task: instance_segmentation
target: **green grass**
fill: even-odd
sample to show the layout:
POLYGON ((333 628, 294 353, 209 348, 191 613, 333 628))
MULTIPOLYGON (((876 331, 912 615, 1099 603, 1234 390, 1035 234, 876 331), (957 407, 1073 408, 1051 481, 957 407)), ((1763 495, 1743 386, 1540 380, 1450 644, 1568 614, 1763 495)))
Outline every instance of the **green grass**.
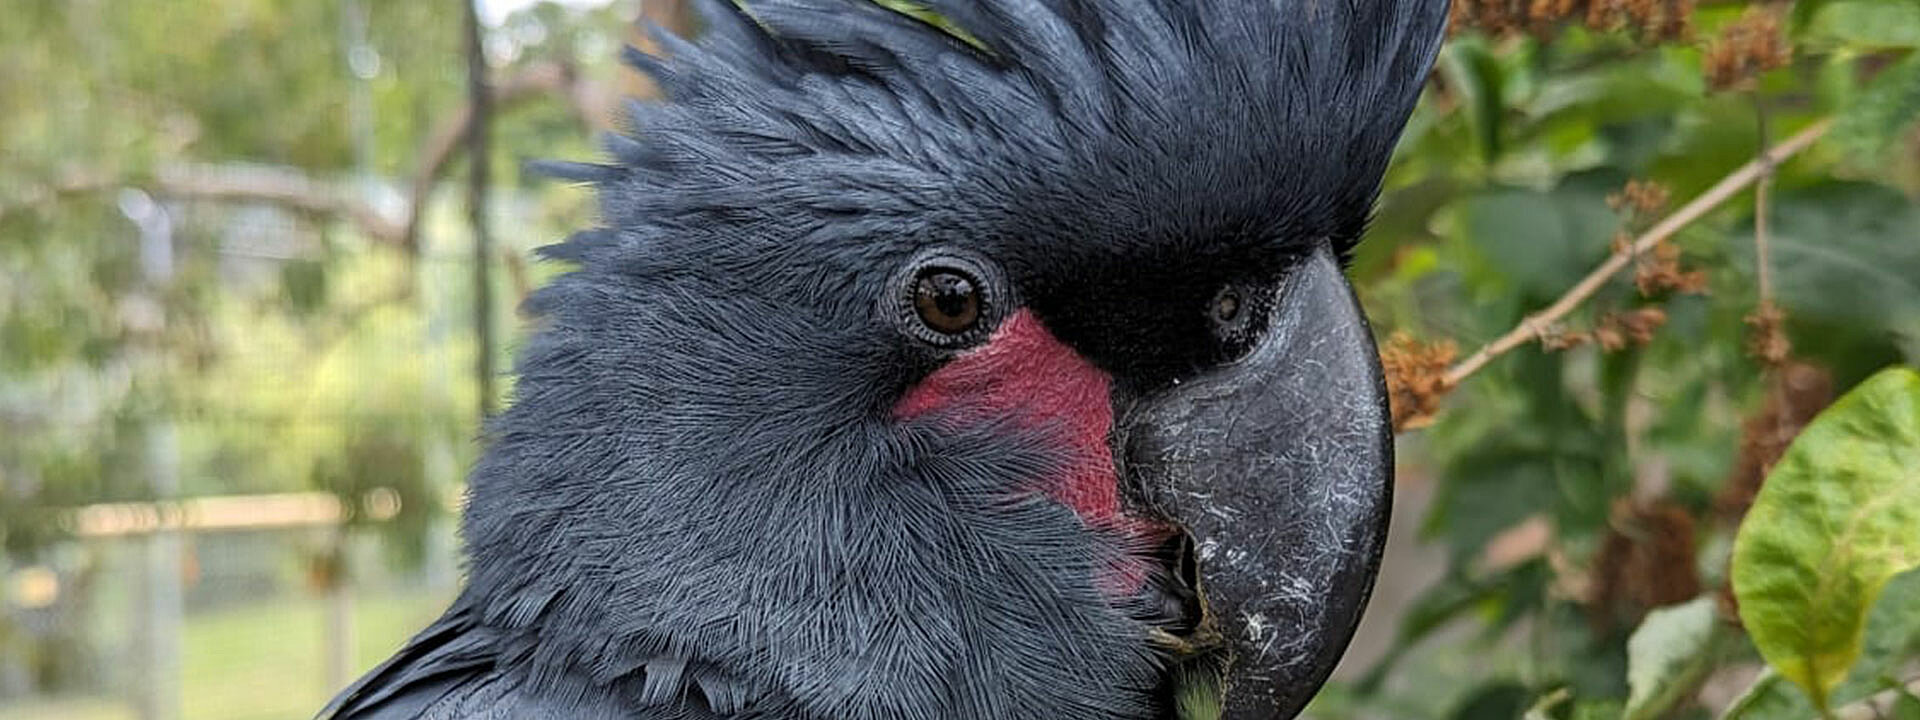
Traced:
MULTIPOLYGON (((313 715, 338 688, 328 687, 324 665, 325 602, 318 598, 294 598, 190 616, 183 631, 182 720, 303 720, 313 715)), ((384 660, 403 642, 439 614, 450 598, 442 596, 389 594, 354 598, 354 677, 384 660)), ((134 720, 131 704, 109 698, 78 698, 0 705, 0 720, 134 720)))

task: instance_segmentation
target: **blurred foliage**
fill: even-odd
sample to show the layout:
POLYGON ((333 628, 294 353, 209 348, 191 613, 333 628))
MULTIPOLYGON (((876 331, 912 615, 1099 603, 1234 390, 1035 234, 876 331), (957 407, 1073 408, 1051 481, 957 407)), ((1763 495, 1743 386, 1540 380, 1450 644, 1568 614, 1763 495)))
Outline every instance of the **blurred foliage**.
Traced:
MULTIPOLYGON (((420 484, 415 469, 369 476, 368 468, 423 467, 424 444, 443 443, 467 455, 474 403, 463 370, 472 366, 464 227, 439 203, 424 208, 428 234, 418 252, 380 244, 343 219, 268 200, 178 198, 156 179, 179 167, 234 174, 285 169, 393 214, 427 136, 465 106, 458 28, 442 6, 420 3, 224 0, 199 6, 21 0, 0 25, 0 128, 0 269, 0 492, 13 516, 0 529, 14 553, 39 545, 33 509, 148 497, 153 492, 141 472, 144 426, 163 420, 182 425, 181 495, 282 491, 310 486, 355 495, 373 487, 420 484)), ((505 19, 488 47, 504 76, 536 60, 559 61, 608 83, 627 8, 538 5, 505 19)), ((497 125, 502 180, 515 180, 521 155, 587 154, 592 139, 564 102, 514 108, 497 125)), ((514 188, 500 216, 518 254, 563 235, 586 202, 563 187, 514 188)), ((514 276, 500 272, 501 295, 515 300, 514 276)))
MULTIPOLYGON (((1356 281, 1378 324, 1401 333, 1387 346, 1389 368, 1415 349, 1478 347, 1541 311, 1629 238, 1787 136, 1829 116, 1838 120, 1820 144, 1777 167, 1767 205, 1771 287, 1781 327, 1759 312, 1754 189, 1748 189, 1685 228, 1527 346, 1498 359, 1455 389, 1424 430, 1401 437, 1413 476, 1436 475, 1436 499, 1423 523, 1427 541, 1444 548, 1449 568, 1401 620, 1397 646, 1352 688, 1368 700, 1321 704, 1334 716, 1449 717, 1708 717, 1762 660, 1741 628, 1727 579, 1731 540, 1765 475, 1797 432, 1834 396, 1888 365, 1920 363, 1920 126, 1920 4, 1901 0, 1835 0, 1781 4, 1663 2, 1526 3, 1456 0, 1454 33, 1391 171, 1373 233, 1355 264, 1356 281), (1481 669, 1436 687, 1434 666, 1466 658, 1481 669)), ((1845 607, 1877 609, 1864 630, 1871 645, 1834 707, 1920 674, 1920 594, 1856 586, 1835 590, 1845 607)), ((1787 682, 1762 681, 1739 718, 1812 718, 1816 708, 1787 682)), ((1851 483, 1838 448, 1801 465, 1797 481, 1834 489, 1851 483)), ((1920 543, 1920 532, 1886 511, 1838 501, 1831 513, 1867 515, 1920 543)), ((1815 568, 1834 562, 1809 551, 1793 560, 1815 568)), ((1913 441, 1883 434, 1877 453, 1913 441)), ((1782 583, 1806 588, 1819 580, 1804 573, 1782 583)), ((1887 482, 1911 490, 1911 472, 1887 482)))
MULTIPOLYGON (((1311 711, 1316 717, 1419 718, 1810 718, 1817 709, 1793 682, 1773 673, 1746 684, 1764 659, 1741 627, 1727 576, 1734 535, 1775 460, 1827 404, 1885 366, 1920 363, 1920 1, 1806 0, 1786 5, 1684 0, 1455 0, 1455 32, 1412 119, 1351 274, 1378 327, 1407 339, 1388 343, 1388 365, 1431 381, 1455 355, 1501 335, 1552 302, 1618 246, 1789 134, 1835 117, 1829 136, 1776 168, 1762 224, 1751 188, 1683 229, 1573 313, 1458 386, 1421 385, 1429 425, 1402 436, 1403 478, 1436 484, 1421 534, 1447 568, 1402 614, 1387 659, 1329 687, 1311 711), (1759 308, 1756 237, 1764 224, 1778 325, 1759 308)), ((286 171, 389 217, 402 215, 433 138, 464 105, 458 17, 444 5, 363 0, 218 0, 201 4, 12 0, 0 35, 0 355, 0 568, 61 563, 62 510, 93 502, 151 499, 153 438, 174 427, 180 496, 323 489, 358 511, 383 490, 400 498, 396 522, 367 523, 413 560, 474 446, 469 259, 452 192, 428 195, 418 247, 405 247, 332 210, 261 198, 213 199, 166 192, 183 167, 239 175, 286 171)), ((513 170, 524 157, 590 158, 595 146, 573 97, 505 105, 495 127, 497 234, 515 258, 589 221, 589 199, 576 190, 525 181, 513 170)), ((611 91, 645 88, 612 65, 634 7, 536 4, 490 28, 487 48, 502 77, 554 62, 611 91)), ((1838 706, 1920 672, 1920 573, 1908 571, 1852 605, 1867 611, 1859 662, 1829 695, 1838 706)), ((502 257, 497 296, 509 303, 547 271, 502 257)))
MULTIPOLYGON (((454 191, 426 195, 416 246, 374 233, 342 207, 401 224, 415 177, 435 152, 434 136, 457 126, 468 99, 456 5, 368 0, 218 0, 199 4, 9 1, 0 28, 0 267, 0 700, 23 691, 118 691, 112 666, 75 678, 86 622, 49 636, 43 615, 12 590, 32 572, 55 578, 63 607, 113 606, 110 599, 82 599, 106 545, 70 543, 73 510, 93 503, 316 490, 338 496, 352 532, 314 535, 289 562, 320 587, 351 580, 349 537, 377 532, 386 554, 357 562, 417 568, 447 532, 461 471, 476 449, 471 255, 454 191)), ((489 29, 487 49, 501 82, 555 66, 576 86, 534 86, 531 101, 502 103, 495 121, 495 233, 504 249, 495 274, 503 331, 521 292, 551 270, 520 261, 585 218, 588 199, 572 189, 520 178, 522 157, 588 155, 599 118, 581 118, 585 99, 558 97, 584 86, 618 86, 616 53, 635 11, 629 4, 527 3, 489 29)), ((391 650, 383 634, 368 651, 391 650)), ((463 171, 457 153, 447 174, 463 171)))

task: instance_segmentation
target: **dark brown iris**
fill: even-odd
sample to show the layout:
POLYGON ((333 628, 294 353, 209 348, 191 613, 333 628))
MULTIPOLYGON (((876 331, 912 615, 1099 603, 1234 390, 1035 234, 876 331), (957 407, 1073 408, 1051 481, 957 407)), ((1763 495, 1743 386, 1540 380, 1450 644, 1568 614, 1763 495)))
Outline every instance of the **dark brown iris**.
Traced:
POLYGON ((981 313, 980 291, 974 280, 960 273, 946 270, 934 270, 919 278, 914 288, 914 305, 919 318, 930 329, 947 335, 957 335, 972 329, 979 321, 981 313))

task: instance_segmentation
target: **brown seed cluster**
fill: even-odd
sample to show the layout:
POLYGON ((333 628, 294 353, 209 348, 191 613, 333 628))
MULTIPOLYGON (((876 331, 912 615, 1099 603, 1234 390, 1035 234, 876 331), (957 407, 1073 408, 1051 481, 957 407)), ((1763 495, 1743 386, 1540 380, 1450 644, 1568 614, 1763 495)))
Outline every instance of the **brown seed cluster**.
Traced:
POLYGON ((1658 329, 1666 324, 1667 316, 1664 310, 1657 306, 1646 306, 1629 310, 1604 313, 1592 329, 1585 331, 1554 327, 1542 333, 1540 339, 1543 347, 1550 351, 1559 351, 1595 342, 1605 351, 1610 352, 1650 343, 1658 329))
POLYGON ((1750 334, 1748 340, 1748 352, 1769 367, 1779 367, 1791 353, 1792 346, 1784 327, 1784 312, 1770 300, 1763 300, 1757 308, 1745 318, 1750 334))
POLYGON ((1626 180, 1626 186, 1618 191, 1607 195, 1607 207, 1628 211, 1636 219, 1651 219, 1667 208, 1667 202, 1672 199, 1672 190, 1657 180, 1635 180, 1626 180))
POLYGON ((1786 66, 1792 58, 1792 48, 1783 31, 1784 27, 1780 10, 1774 6, 1756 6, 1748 9, 1739 19, 1728 25, 1708 44, 1703 60, 1704 71, 1709 88, 1715 91, 1750 88, 1753 80, 1764 72, 1786 66))
MULTIPOLYGON (((1612 237, 1611 248, 1616 253, 1632 252, 1631 232, 1641 231, 1654 225, 1667 207, 1671 197, 1670 189, 1656 181, 1632 179, 1618 192, 1607 195, 1606 202, 1610 208, 1624 215, 1623 228, 1612 237)), ((1653 297, 1668 290, 1692 295, 1706 292, 1707 278, 1705 271, 1684 269, 1680 263, 1681 251, 1663 238, 1651 251, 1635 258, 1636 285, 1643 296, 1653 297)))
POLYGON ((1664 501, 1642 503, 1623 498, 1615 502, 1609 522, 1609 529, 1593 565, 1589 613, 1597 631, 1635 626, 1649 609, 1692 599, 1702 591, 1696 560, 1695 520, 1683 507, 1664 501))
POLYGON ((1739 450, 1731 471, 1715 500, 1715 506, 1723 519, 1737 523, 1751 504, 1766 475, 1798 434, 1817 414, 1831 404, 1834 398, 1833 378, 1825 369, 1802 361, 1792 360, 1778 367, 1776 372, 1770 374, 1768 391, 1762 407, 1744 421, 1739 450))
MULTIPOLYGON (((1668 321, 1665 311, 1658 306, 1646 306, 1629 310, 1608 312, 1602 315, 1590 330, 1571 329, 1558 324, 1540 328, 1538 341, 1547 351, 1560 351, 1594 342, 1607 352, 1650 343, 1656 331, 1668 321)), ((1634 257, 1635 283, 1642 297, 1655 298, 1669 291, 1690 294, 1704 294, 1708 285, 1705 270, 1683 268, 1680 248, 1663 239, 1650 251, 1634 257)), ((1608 194, 1606 201, 1609 208, 1624 215, 1623 228, 1612 237, 1611 248, 1617 254, 1631 253, 1633 249, 1630 232, 1652 226, 1666 209, 1671 199, 1671 190, 1657 181, 1632 179, 1620 191, 1608 194)))
POLYGON ((1451 8, 1450 31, 1456 33, 1472 30, 1480 30, 1496 36, 1527 34, 1544 37, 1566 24, 1578 23, 1596 31, 1609 32, 1625 29, 1633 32, 1644 42, 1649 44, 1686 39, 1690 34, 1695 0, 1454 0, 1451 8))
POLYGON ((1445 374, 1457 355, 1457 347, 1452 341, 1422 342, 1403 332, 1395 332, 1380 353, 1390 401, 1392 423, 1396 432, 1424 427, 1432 423, 1438 411, 1441 399, 1452 389, 1445 379, 1445 374))
POLYGON ((1640 346, 1651 342, 1657 330, 1667 322, 1667 315, 1662 308, 1655 306, 1646 306, 1627 311, 1605 313, 1592 331, 1593 337, 1603 350, 1611 352, 1631 346, 1640 346))
POLYGON ((1545 350, 1552 351, 1559 351, 1573 348, 1592 342, 1594 334, 1590 331, 1571 329, 1557 324, 1546 328, 1540 333, 1539 340, 1545 350))
POLYGON ((1636 258, 1635 273, 1636 287, 1643 296, 1652 297, 1666 291, 1671 291, 1684 294, 1705 294, 1707 287, 1707 275, 1704 269, 1684 269, 1680 263, 1681 251, 1669 242, 1661 242, 1650 252, 1636 258))
POLYGON ((1670 202, 1671 192, 1664 184, 1651 180, 1630 179, 1619 192, 1609 194, 1605 199, 1610 209, 1627 212, 1630 225, 1637 228, 1651 225, 1670 202))
MULTIPOLYGON (((1609 194, 1606 199, 1608 207, 1624 215, 1622 227, 1611 239, 1611 249, 1618 254, 1633 252, 1631 232, 1643 231, 1657 223, 1670 202, 1671 194, 1667 187, 1657 181, 1633 179, 1618 192, 1609 194)), ((1664 237, 1648 252, 1635 257, 1636 285, 1643 296, 1654 297, 1668 290, 1690 294, 1701 294, 1706 291, 1707 277, 1705 270, 1686 270, 1680 265, 1681 252, 1664 237)))

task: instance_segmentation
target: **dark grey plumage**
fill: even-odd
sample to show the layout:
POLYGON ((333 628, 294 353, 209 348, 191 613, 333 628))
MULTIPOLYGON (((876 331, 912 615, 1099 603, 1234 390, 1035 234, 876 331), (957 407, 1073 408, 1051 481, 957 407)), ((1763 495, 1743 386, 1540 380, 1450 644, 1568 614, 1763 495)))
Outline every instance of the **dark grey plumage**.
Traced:
MULTIPOLYGON (((941 243, 974 248, 1000 261, 1033 301, 1155 259, 1286 255, 1290 244, 1328 237, 1342 251, 1358 240, 1393 143, 1423 81, 1446 14, 1445 0, 929 0, 921 4, 964 29, 964 39, 865 0, 705 0, 706 33, 696 45, 662 35, 669 59, 634 58, 667 91, 667 102, 632 106, 633 135, 609 138, 610 163, 561 170, 598 187, 603 222, 542 253, 579 266, 529 300, 539 325, 521 356, 515 404, 489 427, 463 527, 469 559, 469 586, 446 615, 324 713, 337 719, 520 717, 878 719, 1160 717, 1163 658, 1143 641, 1145 626, 1104 598, 1091 579, 1130 548, 1024 484, 1063 461, 1028 429, 990 423, 956 431, 892 416, 900 392, 939 362, 875 319, 891 273, 919 249, 941 243)), ((1087 319, 1082 335, 1111 338, 1100 357, 1124 358, 1144 340, 1087 319)), ((1049 320, 1075 326, 1071 305, 1049 320)))

